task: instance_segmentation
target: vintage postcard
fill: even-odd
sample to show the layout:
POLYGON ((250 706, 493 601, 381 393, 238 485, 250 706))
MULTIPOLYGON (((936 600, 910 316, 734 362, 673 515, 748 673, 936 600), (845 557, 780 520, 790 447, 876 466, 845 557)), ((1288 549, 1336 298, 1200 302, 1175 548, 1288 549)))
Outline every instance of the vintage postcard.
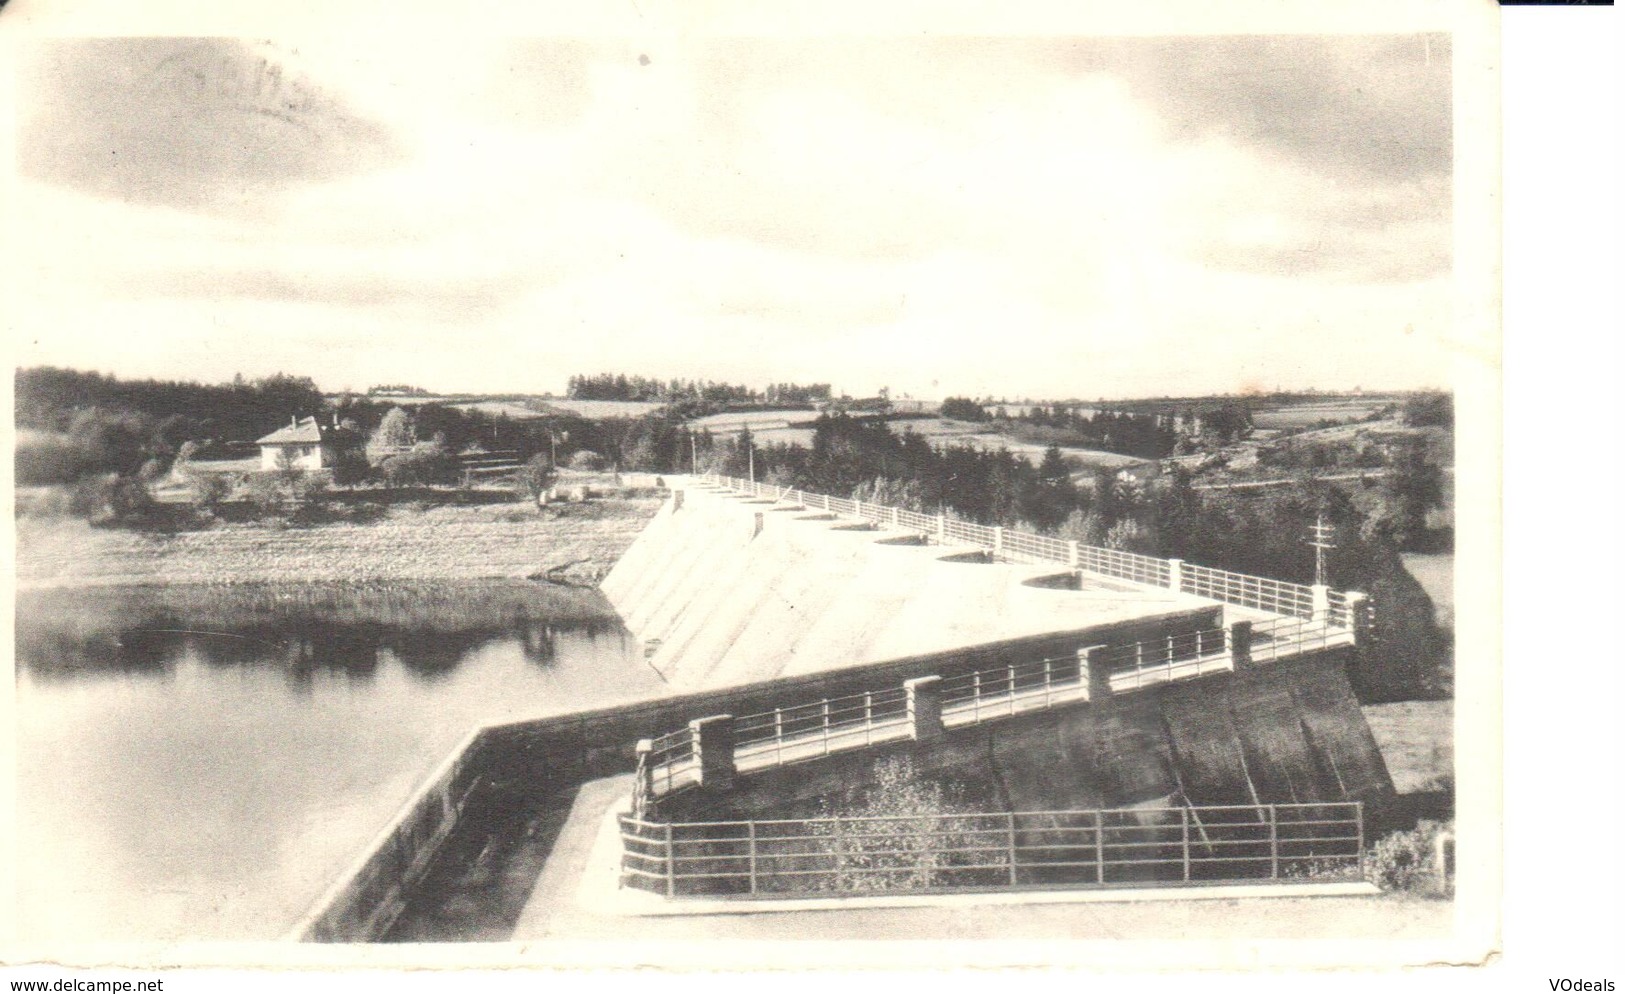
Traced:
POLYGON ((1500 943, 1499 384, 1496 8, 1478 2, 1133 6, 854 4, 797 8, 634 0, 598 8, 341 4, 322 9, 204 11, 12 2, 5 11, 4 316, 13 363, 11 809, 9 964, 460 967, 1268 969, 1485 963, 1500 943))

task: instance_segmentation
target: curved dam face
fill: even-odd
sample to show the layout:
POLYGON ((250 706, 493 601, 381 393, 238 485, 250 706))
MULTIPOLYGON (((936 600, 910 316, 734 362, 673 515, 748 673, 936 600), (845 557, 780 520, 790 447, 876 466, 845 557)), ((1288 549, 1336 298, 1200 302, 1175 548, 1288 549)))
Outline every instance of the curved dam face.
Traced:
POLYGON ((1180 593, 1103 580, 1068 587, 1033 582, 1055 574, 1055 567, 988 562, 974 547, 923 544, 902 532, 868 528, 807 510, 692 487, 666 504, 604 580, 602 588, 631 631, 653 649, 649 661, 670 683, 683 688, 717 687, 806 674, 1059 631, 1138 623, 1166 626, 1182 615, 1213 607, 1212 602, 1180 593))

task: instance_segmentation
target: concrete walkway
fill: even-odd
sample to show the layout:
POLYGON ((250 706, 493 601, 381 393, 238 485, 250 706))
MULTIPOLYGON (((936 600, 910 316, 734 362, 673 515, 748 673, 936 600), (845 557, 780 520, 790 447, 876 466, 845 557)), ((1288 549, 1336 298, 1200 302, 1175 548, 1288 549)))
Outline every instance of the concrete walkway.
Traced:
POLYGON ((582 788, 514 931, 513 939, 624 939, 631 935, 650 940, 735 939, 1228 939, 1448 939, 1454 912, 1451 903, 1370 896, 1365 886, 1324 887, 1292 896, 1259 896, 1283 893, 1281 888, 1241 887, 1168 890, 1068 891, 942 895, 906 895, 787 901, 668 901, 661 897, 617 887, 619 844, 613 815, 630 797, 630 775, 589 782, 582 788))

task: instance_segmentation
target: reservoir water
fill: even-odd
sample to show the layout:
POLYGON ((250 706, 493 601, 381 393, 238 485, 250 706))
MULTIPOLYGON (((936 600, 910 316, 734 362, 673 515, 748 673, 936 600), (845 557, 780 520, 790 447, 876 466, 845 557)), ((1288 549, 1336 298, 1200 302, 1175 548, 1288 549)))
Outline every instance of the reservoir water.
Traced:
POLYGON ((428 772, 476 725, 570 712, 663 695, 665 686, 599 593, 516 581, 352 586, 121 587, 18 592, 16 685, 18 914, 22 939, 53 940, 279 939, 361 852, 428 772))

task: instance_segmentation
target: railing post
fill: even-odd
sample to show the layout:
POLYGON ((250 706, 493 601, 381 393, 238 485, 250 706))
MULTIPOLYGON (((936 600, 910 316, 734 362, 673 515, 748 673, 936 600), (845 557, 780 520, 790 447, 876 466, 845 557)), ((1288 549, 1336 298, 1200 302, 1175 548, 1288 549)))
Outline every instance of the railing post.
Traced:
POLYGON ((734 752, 735 738, 735 725, 732 715, 719 715, 693 720, 689 724, 698 766, 698 781, 701 786, 709 788, 726 789, 731 786, 736 773, 734 752))
POLYGON ((1168 588, 1176 593, 1182 591, 1183 581, 1183 559, 1172 558, 1167 560, 1169 573, 1168 588))
POLYGON ((1326 623, 1329 610, 1329 586, 1322 584, 1315 584, 1310 587, 1311 595, 1311 615, 1310 620, 1320 623, 1326 623))
POLYGON ((1244 620, 1232 623, 1227 630, 1227 637, 1233 670, 1243 670, 1251 668, 1252 664, 1251 646, 1252 638, 1252 622, 1244 620))
POLYGON ((1271 880, 1279 879, 1279 843, 1277 821, 1277 806, 1271 803, 1268 807, 1270 838, 1271 880))
POLYGON ((664 839, 666 858, 666 895, 669 899, 675 896, 675 857, 673 839, 673 825, 668 821, 664 827, 664 839))
POLYGON ((899 527, 899 509, 893 506, 890 510, 890 522, 893 528, 895 529, 899 527))
POLYGON ((946 544, 946 523, 947 519, 945 514, 938 514, 936 517, 936 541, 938 545, 942 545, 946 544))
POLYGON ((757 871, 757 858, 756 827, 755 820, 747 822, 748 834, 748 852, 749 894, 754 895, 758 894, 757 871))
POLYGON ((643 803, 634 803, 634 816, 642 819, 647 799, 654 797, 654 774, 652 758, 653 745, 652 740, 644 738, 637 741, 635 748, 637 760, 637 781, 634 794, 635 799, 641 798, 643 803))
POLYGON ((1183 881, 1188 883, 1191 879, 1190 828, 1189 807, 1181 807, 1183 881))
POLYGON ((1070 540, 1067 542, 1068 548, 1068 562, 1071 569, 1081 569, 1081 560, 1080 543, 1076 540, 1070 540))
POLYGON ((1092 702, 1100 702, 1110 697, 1112 693, 1109 673, 1105 659, 1105 645, 1087 646, 1078 650, 1081 680, 1088 689, 1087 699, 1092 702))
POLYGON ((1348 614, 1348 621, 1356 648, 1364 648, 1369 643, 1371 634, 1370 602, 1368 596, 1364 592, 1350 591, 1345 594, 1348 614))
POLYGON ((864 697, 865 739, 865 744, 868 745, 872 744, 873 723, 873 697, 872 692, 866 691, 864 697))
POLYGON ((854 505, 856 517, 861 521, 865 520, 863 513, 863 501, 859 500, 854 500, 854 505))
POLYGON ((1009 871, 1010 885, 1014 888, 1018 883, 1016 834, 1015 825, 1015 812, 1007 812, 1007 844, 1009 863, 1009 871))
POLYGON ((1097 869, 1097 884, 1104 884, 1104 851, 1103 834, 1104 828, 1102 811, 1097 808, 1094 812, 1094 824, 1095 850, 1097 869))
POLYGON ((994 559, 1002 558, 1004 542, 1004 528, 1001 526, 995 526, 993 530, 993 543, 992 555, 994 559))
POLYGON ((821 716, 822 718, 822 732, 824 751, 826 757, 830 752, 830 713, 829 700, 826 698, 822 700, 821 716))
POLYGON ((906 704, 911 736, 915 741, 930 741, 941 737, 944 731, 941 710, 941 678, 938 674, 905 681, 906 704))

